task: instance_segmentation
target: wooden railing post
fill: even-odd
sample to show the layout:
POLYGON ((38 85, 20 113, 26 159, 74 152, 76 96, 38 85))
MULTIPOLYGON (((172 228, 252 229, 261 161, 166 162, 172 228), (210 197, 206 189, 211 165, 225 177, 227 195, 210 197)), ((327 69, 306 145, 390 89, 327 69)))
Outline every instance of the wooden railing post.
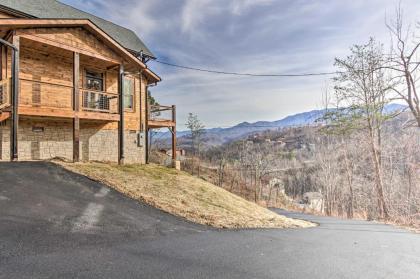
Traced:
POLYGON ((79 79, 80 57, 79 53, 75 52, 73 54, 73 109, 75 113, 73 120, 73 162, 78 162, 80 159, 80 121, 78 113, 80 109, 80 100, 79 79))
POLYGON ((150 114, 149 116, 150 107, 149 109, 148 90, 148 85, 146 85, 145 92, 145 163, 148 164, 149 162, 149 120, 150 114))
POLYGON ((120 64, 119 68, 118 83, 119 102, 119 106, 120 120, 118 126, 118 164, 123 164, 124 162, 124 91, 123 93, 124 87, 124 68, 123 64, 120 64))
POLYGON ((10 138, 10 160, 13 161, 18 159, 18 126, 19 118, 18 114, 19 96, 19 41, 20 43, 19 36, 13 35, 12 43, 15 47, 12 51, 12 80, 11 84, 12 88, 12 96, 11 100, 12 110, 12 120, 10 138))
MULTIPOLYGON (((175 162, 177 157, 176 154, 177 149, 176 146, 176 124, 172 127, 172 158, 174 166, 175 166, 176 162, 175 162)), ((176 107, 175 105, 172 105, 172 122, 176 123, 176 107)))

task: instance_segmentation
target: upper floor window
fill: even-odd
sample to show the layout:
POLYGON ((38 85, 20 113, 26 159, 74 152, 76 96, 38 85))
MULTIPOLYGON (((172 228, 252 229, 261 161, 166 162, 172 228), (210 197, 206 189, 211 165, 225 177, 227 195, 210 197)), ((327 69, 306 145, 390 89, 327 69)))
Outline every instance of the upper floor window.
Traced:
POLYGON ((125 77, 124 80, 123 86, 124 86, 123 90, 124 100, 124 107, 128 109, 133 109, 134 107, 134 79, 130 77, 125 77))
POLYGON ((104 74, 95 72, 88 70, 87 69, 85 80, 86 80, 85 85, 86 89, 101 91, 103 91, 104 87, 104 80, 103 75, 104 74))

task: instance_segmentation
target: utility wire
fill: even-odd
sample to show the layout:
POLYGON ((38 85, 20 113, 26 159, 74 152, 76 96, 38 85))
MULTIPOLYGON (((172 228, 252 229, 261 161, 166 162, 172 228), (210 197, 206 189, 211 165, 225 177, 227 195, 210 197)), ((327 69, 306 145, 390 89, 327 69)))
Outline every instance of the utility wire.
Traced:
MULTIPOLYGON (((237 127, 237 125, 231 126, 211 126, 207 127, 206 125, 205 130, 216 129, 226 129, 233 128, 237 129, 244 128, 275 128, 279 130, 281 130, 291 128, 311 127, 316 127, 317 125, 315 122, 314 124, 298 125, 279 126, 275 125, 259 125, 241 126, 237 127)), ((189 132, 191 132, 188 130, 178 130, 178 133, 189 132)), ((171 133, 170 131, 166 131, 164 132, 157 132, 167 134, 171 133)), ((263 130, 259 131, 254 131, 257 132, 262 132, 263 130)))
POLYGON ((330 72, 308 73, 286 74, 259 74, 247 73, 231 72, 212 70, 193 67, 174 64, 171 63, 158 60, 152 60, 155 62, 165 65, 178 68, 197 71, 218 74, 230 75, 241 76, 266 77, 295 77, 316 76, 336 75, 339 72, 330 72))

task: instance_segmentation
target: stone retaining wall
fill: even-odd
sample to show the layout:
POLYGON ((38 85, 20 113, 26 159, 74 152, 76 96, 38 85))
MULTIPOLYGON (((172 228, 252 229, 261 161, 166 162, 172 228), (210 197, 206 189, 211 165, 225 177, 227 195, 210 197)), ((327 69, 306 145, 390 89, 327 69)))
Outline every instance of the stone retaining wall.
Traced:
MULTIPOLYGON (((73 156, 73 139, 72 123, 68 121, 43 121, 21 120, 19 124, 18 137, 18 144, 19 160, 44 160, 59 157, 72 160, 73 156)), ((87 128, 81 125, 80 134, 80 160, 85 161, 94 161, 117 162, 118 158, 118 131, 102 129, 100 125, 94 125, 90 124, 87 128)), ((144 142, 140 148, 137 143, 138 135, 138 131, 125 131, 125 163, 145 163, 145 155, 144 142)), ((8 121, 0 126, 0 160, 7 161, 10 157, 10 121, 8 121)))

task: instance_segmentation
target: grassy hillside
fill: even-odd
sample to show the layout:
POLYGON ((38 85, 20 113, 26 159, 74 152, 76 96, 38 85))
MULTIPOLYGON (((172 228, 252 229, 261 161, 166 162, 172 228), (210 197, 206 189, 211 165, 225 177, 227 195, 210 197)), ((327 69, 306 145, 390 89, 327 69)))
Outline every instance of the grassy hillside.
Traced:
POLYGON ((128 165, 120 166, 115 164, 93 163, 60 163, 59 164, 70 170, 87 176, 95 180, 103 182, 118 191, 134 199, 139 200, 172 214, 183 217, 194 222, 220 228, 297 228, 314 226, 311 223, 299 220, 294 220, 274 213, 267 209, 245 200, 219 187, 183 172, 155 165, 128 165))

